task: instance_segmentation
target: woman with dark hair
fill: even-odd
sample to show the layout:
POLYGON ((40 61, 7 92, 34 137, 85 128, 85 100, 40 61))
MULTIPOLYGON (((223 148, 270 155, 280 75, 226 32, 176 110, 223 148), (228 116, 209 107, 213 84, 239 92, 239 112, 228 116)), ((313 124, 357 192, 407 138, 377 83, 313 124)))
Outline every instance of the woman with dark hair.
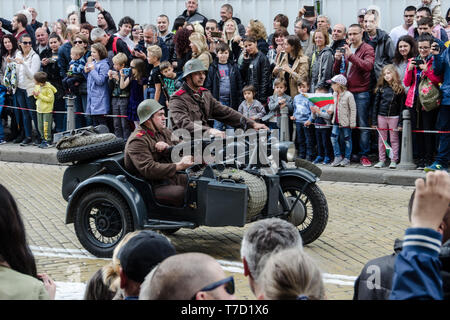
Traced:
POLYGON ((139 43, 139 41, 143 40, 143 28, 142 26, 138 24, 134 24, 130 35, 130 39, 132 40, 134 44, 134 49, 139 43))
POLYGON ((284 78, 288 84, 288 87, 286 93, 293 98, 298 94, 298 90, 297 81, 301 78, 308 77, 309 65, 308 57, 303 53, 299 38, 295 35, 289 35, 285 40, 285 54, 280 55, 272 74, 277 77, 284 78))
POLYGON ((94 27, 89 23, 85 22, 87 23, 84 23, 80 24, 80 33, 87 37, 87 38, 89 41, 89 45, 92 44, 91 38, 90 37, 90 33, 94 27))
MULTIPOLYGON (((397 70, 400 76, 402 83, 405 76, 407 66, 409 59, 418 56, 418 51, 417 44, 414 38, 408 35, 403 35, 405 36, 400 37, 397 43, 395 54, 393 59, 393 63, 397 70)), ((405 87, 405 92, 407 93, 410 87, 405 87)))
POLYGON ((177 69, 176 71, 178 76, 182 74, 184 65, 188 61, 192 58, 192 50, 190 46, 190 42, 189 37, 194 32, 189 29, 183 28, 176 33, 174 37, 175 50, 177 57, 177 69))
MULTIPOLYGON (((1 41, 1 45, 2 61, 0 71, 0 84, 6 87, 6 91, 4 104, 12 106, 15 102, 15 94, 17 86, 17 75, 16 70, 17 66, 15 60, 16 54, 18 50, 18 46, 17 39, 11 34, 6 34, 1 41)), ((8 108, 4 111, 11 117, 11 135, 5 140, 10 141, 21 142, 24 138, 24 132, 20 132, 23 126, 21 111, 9 108, 8 108)))
POLYGON ((0 224, 0 300, 9 300, 13 299, 28 300, 39 300, 54 299, 56 288, 55 284, 52 279, 45 274, 37 274, 35 259, 27 243, 25 229, 23 222, 16 203, 14 199, 8 190, 4 186, 0 184, 0 224), (40 278, 43 282, 39 281, 40 278))
POLYGON ((289 34, 286 28, 282 27, 279 27, 272 35, 272 40, 270 48, 268 53, 267 56, 271 65, 271 71, 272 71, 274 67, 276 62, 281 54, 284 53, 285 40, 288 35, 289 37, 289 34))
POLYGON ((275 16, 273 22, 274 33, 270 34, 267 41, 269 45, 272 45, 273 39, 275 32, 282 28, 287 29, 289 25, 289 18, 285 15, 280 13, 275 16))

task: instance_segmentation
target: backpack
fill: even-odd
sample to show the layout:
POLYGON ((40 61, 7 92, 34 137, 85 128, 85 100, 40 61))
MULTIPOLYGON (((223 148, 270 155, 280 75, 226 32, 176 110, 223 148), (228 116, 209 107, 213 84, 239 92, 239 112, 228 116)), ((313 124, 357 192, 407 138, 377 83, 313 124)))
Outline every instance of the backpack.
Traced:
POLYGON ((437 86, 433 84, 431 80, 427 77, 423 77, 419 84, 419 99, 420 103, 426 111, 430 111, 435 109, 439 107, 441 103, 441 92, 437 86))

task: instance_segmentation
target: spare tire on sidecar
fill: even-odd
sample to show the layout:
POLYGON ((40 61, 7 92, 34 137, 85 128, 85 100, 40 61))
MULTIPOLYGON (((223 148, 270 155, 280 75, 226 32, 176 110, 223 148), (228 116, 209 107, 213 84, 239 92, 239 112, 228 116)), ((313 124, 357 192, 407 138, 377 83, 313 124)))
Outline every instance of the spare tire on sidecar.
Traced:
POLYGON ((63 136, 57 143, 56 148, 58 149, 57 158, 60 163, 64 163, 89 160, 100 158, 111 154, 123 151, 125 146, 125 140, 118 138, 112 133, 111 134, 106 126, 101 125, 96 127, 88 127, 75 130, 63 136))

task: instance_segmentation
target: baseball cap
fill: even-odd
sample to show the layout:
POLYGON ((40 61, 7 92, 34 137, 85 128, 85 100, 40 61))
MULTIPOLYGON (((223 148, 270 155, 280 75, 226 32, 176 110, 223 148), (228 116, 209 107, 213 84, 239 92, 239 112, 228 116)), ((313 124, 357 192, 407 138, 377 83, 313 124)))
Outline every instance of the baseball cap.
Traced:
POLYGON ((327 81, 327 83, 336 83, 345 86, 347 85, 347 81, 346 77, 341 74, 334 76, 332 79, 327 81))
POLYGON ((139 283, 142 283, 149 272, 159 263, 168 257, 176 254, 176 251, 174 247, 165 236, 150 230, 144 230, 133 237, 119 250, 118 255, 122 269, 128 278, 139 283))
POLYGON ((358 10, 358 18, 359 16, 363 16, 367 13, 367 9, 366 8, 362 8, 358 10))

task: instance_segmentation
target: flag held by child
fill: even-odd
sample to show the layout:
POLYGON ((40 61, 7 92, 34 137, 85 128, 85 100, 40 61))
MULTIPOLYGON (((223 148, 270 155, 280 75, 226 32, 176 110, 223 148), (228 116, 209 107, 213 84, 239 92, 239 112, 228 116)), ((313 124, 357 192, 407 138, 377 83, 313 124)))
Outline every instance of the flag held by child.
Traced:
POLYGON ((303 95, 310 100, 313 104, 320 108, 334 103, 334 99, 332 94, 330 93, 307 93, 303 95))
POLYGON ((388 144, 388 143, 383 137, 380 132, 378 128, 377 127, 377 131, 380 136, 385 147, 387 156, 392 160, 394 156, 392 147, 388 144))

